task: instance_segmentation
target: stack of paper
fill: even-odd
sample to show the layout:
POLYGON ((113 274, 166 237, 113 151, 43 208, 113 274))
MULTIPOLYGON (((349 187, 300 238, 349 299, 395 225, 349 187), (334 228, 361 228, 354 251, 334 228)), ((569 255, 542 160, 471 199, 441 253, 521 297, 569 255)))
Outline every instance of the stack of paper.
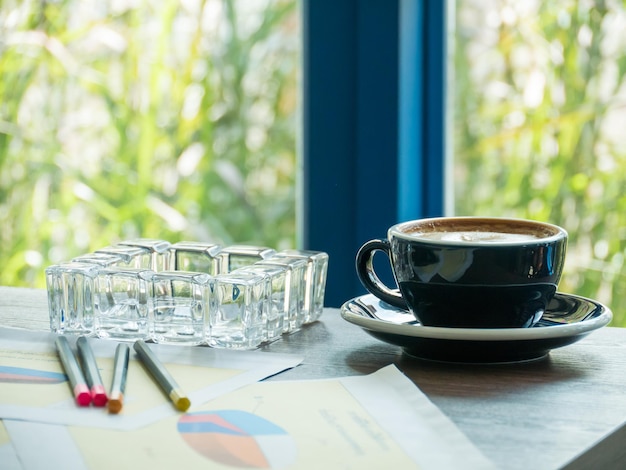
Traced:
MULTIPOLYGON (((301 469, 460 468, 492 468, 491 464, 443 414, 394 366, 389 366, 371 375, 312 381, 282 381, 260 382, 264 378, 300 364, 302 358, 268 353, 150 345, 191 399, 191 407, 185 414, 177 410, 145 371, 135 356, 131 356, 124 407, 120 415, 108 414, 104 408, 81 408, 76 406, 54 348, 55 335, 0 328, 0 440, 0 460, 3 468, 26 470, 44 468, 91 469, 134 468, 234 469, 239 468, 301 469)), ((110 384, 115 342, 91 340, 104 383, 110 384)))

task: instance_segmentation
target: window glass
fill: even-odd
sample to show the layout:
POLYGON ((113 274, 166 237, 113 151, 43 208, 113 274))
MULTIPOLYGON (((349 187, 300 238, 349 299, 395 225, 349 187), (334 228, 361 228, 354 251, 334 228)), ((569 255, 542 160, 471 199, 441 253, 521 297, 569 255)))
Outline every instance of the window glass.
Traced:
POLYGON ((124 239, 143 237, 223 243, 254 243, 281 249, 295 245, 296 130, 300 55, 300 21, 295 0, 137 0, 64 0, 45 2, 15 0, 2 2, 0 9, 0 266, 0 284, 43 286, 43 267, 124 239))
POLYGON ((454 100, 454 201, 456 214, 525 217, 553 222, 566 228, 570 235, 567 262, 560 290, 594 298, 610 305, 615 313, 614 324, 626 326, 626 272, 624 260, 626 253, 626 45, 626 7, 623 2, 579 0, 457 0, 455 13, 454 100))

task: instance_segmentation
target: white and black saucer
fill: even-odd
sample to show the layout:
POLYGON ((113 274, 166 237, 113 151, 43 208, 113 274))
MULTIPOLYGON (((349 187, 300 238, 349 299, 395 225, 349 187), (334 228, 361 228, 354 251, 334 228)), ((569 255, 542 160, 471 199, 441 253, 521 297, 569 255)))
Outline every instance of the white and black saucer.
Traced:
POLYGON ((379 340, 401 347, 406 354, 419 358, 450 362, 481 363, 493 363, 527 361, 540 358, 548 354, 550 350, 574 343, 593 331, 607 325, 612 320, 612 313, 609 308, 596 301, 579 296, 557 292, 540 321, 532 328, 501 328, 487 329, 430 327, 421 325, 410 312, 389 305, 370 294, 357 297, 346 302, 341 308, 341 315, 345 320, 362 328, 368 333, 379 340))

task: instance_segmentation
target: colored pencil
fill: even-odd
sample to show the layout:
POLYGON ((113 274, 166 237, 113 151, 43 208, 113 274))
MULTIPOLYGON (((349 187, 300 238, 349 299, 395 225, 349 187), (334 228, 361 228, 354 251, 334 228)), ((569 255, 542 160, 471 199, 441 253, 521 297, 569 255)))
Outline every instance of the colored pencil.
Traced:
POLYGON ((156 356, 146 344, 143 340, 137 340, 134 344, 134 348, 142 362, 159 385, 168 396, 178 410, 185 411, 190 407, 190 400, 187 398, 173 378, 156 356))
POLYGON ((92 400, 91 394, 77 360, 71 349, 68 341, 65 336, 58 336, 55 341, 56 348, 63 367, 68 378, 76 403, 80 406, 89 406, 92 400))
POLYGON ((86 337, 82 336, 77 339, 76 344, 78 352, 83 368, 84 373, 89 387, 94 406, 103 407, 106 405, 108 398, 99 371, 96 359, 86 337))
POLYGON ((113 376, 110 394, 108 404, 108 411, 113 414, 116 414, 120 412, 123 406, 123 401, 125 390, 129 359, 129 346, 124 343, 119 343, 116 349, 115 355, 113 376))

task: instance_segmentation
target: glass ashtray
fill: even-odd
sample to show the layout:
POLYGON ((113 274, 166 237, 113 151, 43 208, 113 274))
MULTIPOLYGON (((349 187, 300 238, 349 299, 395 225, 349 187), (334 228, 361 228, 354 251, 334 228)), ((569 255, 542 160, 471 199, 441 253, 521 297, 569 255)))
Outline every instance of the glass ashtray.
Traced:
POLYGON ((77 334, 124 341, 149 340, 158 343, 197 345, 236 349, 252 349, 298 330, 304 325, 316 321, 322 315, 329 255, 318 251, 292 250, 277 251, 271 248, 245 245, 222 246, 197 242, 180 242, 172 244, 163 240, 137 239, 124 241, 75 258, 68 262, 50 266, 45 269, 51 331, 61 334, 77 334))

